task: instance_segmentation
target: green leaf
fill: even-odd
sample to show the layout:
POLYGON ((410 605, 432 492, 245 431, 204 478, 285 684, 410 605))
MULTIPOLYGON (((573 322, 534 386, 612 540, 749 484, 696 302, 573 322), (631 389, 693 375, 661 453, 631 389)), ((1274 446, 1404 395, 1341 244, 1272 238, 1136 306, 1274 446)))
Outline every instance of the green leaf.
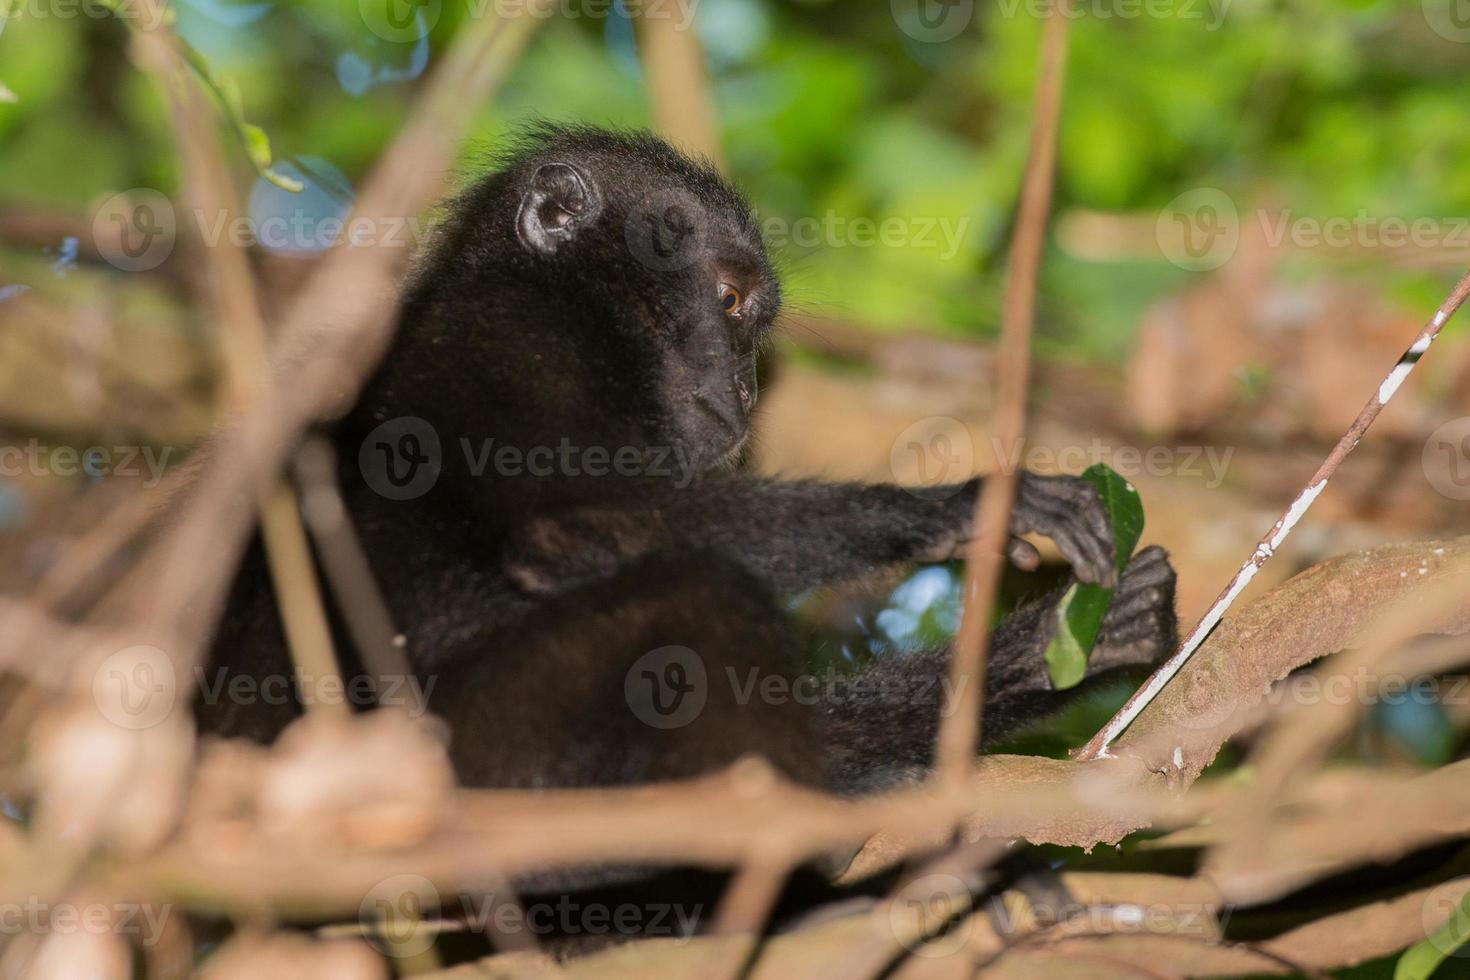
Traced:
POLYGON ((1467 893, 1444 924, 1428 937, 1412 946, 1401 955, 1395 967, 1394 980, 1427 980, 1444 960, 1470 941, 1470 893, 1467 893))
POLYGON ((305 187, 303 182, 279 172, 272 167, 273 153, 268 135, 261 127, 239 119, 238 128, 248 156, 261 176, 274 185, 292 193, 300 193, 305 187))
POLYGON ((1057 629, 1044 654, 1052 682, 1056 689, 1062 690, 1075 686, 1084 678, 1090 649, 1112 594, 1112 590, 1085 586, 1075 582, 1067 590, 1054 612, 1058 619, 1057 629), (1089 631, 1088 623, 1094 624, 1089 631))
POLYGON ((266 168, 260 171, 260 176, 272 184, 291 193, 301 193, 306 187, 304 182, 282 173, 273 168, 266 168))
POLYGON ((242 138, 249 158, 259 171, 268 168, 272 162, 272 152, 269 137, 261 127, 244 121, 239 124, 242 138))
MULTIPOLYGON (((1075 686, 1085 677, 1088 658, 1113 595, 1114 590, 1084 583, 1074 583, 1063 596, 1054 613, 1057 618, 1055 634, 1045 650, 1044 657, 1053 686, 1060 691, 1075 686)), ((1098 491, 1113 526, 1116 568, 1121 574, 1139 540, 1144 524, 1143 510, 1136 490, 1122 477, 1104 464, 1098 463, 1082 474, 1098 491)))
MULTIPOLYGON (((259 175, 271 183, 289 192, 298 193, 305 189, 304 183, 276 171, 272 166, 274 158, 269 137, 262 128, 244 119, 243 99, 237 83, 232 79, 219 77, 200 53, 181 38, 176 37, 175 42, 185 62, 193 69, 207 89, 213 93, 240 140, 247 156, 259 175)), ((115 4, 119 0, 102 0, 102 2, 115 4)))

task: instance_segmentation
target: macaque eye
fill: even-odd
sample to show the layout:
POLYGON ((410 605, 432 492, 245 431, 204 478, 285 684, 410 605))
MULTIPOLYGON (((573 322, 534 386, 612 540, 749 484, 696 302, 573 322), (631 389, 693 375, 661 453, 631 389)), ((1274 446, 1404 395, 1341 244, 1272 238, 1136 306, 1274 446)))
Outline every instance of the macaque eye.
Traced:
POLYGON ((720 283, 718 293, 720 306, 727 315, 734 317, 739 317, 743 298, 739 290, 727 283, 720 283))

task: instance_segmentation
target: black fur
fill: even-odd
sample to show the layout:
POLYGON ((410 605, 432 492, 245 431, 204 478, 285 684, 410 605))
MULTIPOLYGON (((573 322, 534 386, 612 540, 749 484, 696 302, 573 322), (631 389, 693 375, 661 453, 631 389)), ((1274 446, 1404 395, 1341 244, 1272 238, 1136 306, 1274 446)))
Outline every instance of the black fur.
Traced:
MULTIPOLYGON (((780 290, 748 206, 711 168, 688 160, 653 136, 541 127, 459 200, 405 300, 396 342, 354 411, 335 431, 346 499, 419 676, 434 684, 429 708, 449 722, 452 759, 466 784, 486 786, 606 786, 696 775, 752 752, 765 756, 794 779, 848 793, 871 791, 920 773, 928 766, 948 655, 939 652, 886 660, 853 679, 816 679, 793 698, 800 668, 782 603, 799 590, 853 579, 880 567, 954 556, 967 540, 979 480, 923 495, 896 486, 775 481, 735 471, 756 396, 755 362, 779 311, 780 290), (789 696, 772 696, 768 677, 789 696)), ((1085 580, 1113 581, 1108 520, 1091 486, 1077 478, 1022 475, 1012 530, 1050 535, 1085 580)), ((986 732, 995 736, 1059 704, 1040 659, 1049 630, 1046 604, 1018 612, 995 632, 987 693, 986 732)), ((1173 645, 1172 573, 1161 550, 1136 557, 1123 578, 1095 664, 1098 670, 1150 662, 1173 645)), ((233 674, 290 676, 290 669, 258 546, 236 581, 205 687, 233 674)), ((298 709, 205 694, 198 710, 208 731, 269 739, 298 709)))

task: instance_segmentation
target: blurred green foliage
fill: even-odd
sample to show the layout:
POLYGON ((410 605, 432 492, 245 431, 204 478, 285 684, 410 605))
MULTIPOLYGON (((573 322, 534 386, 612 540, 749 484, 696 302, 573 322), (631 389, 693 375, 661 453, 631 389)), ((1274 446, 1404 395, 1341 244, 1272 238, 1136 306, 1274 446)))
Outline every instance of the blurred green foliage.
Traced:
MULTIPOLYGON (((798 308, 820 310, 879 329, 915 328, 982 335, 994 330, 1005 244, 1026 149, 1039 27, 1035 0, 975 3, 973 21, 943 43, 916 40, 900 29, 899 3, 852 4, 828 0, 692 0, 709 61, 729 166, 766 218, 785 228, 802 218, 817 234, 775 236, 798 308), (860 244, 854 219, 900 222, 901 239, 860 244), (952 235, 920 241, 923 222, 937 222, 952 235)), ((1460 38, 1430 0, 1087 0, 1073 25, 1059 163, 1058 210, 1093 209, 1137 215, 1147 227, 1164 203, 1192 187, 1221 187, 1244 209, 1267 198, 1304 215, 1447 218, 1470 210, 1470 128, 1461 124, 1470 93, 1470 37, 1460 38)), ((488 14, 491 0, 430 2, 431 28, 419 43, 389 42, 373 34, 362 11, 384 2, 177 0, 177 28, 219 76, 238 86, 245 118, 264 127, 279 158, 320 158, 357 183, 403 121, 416 86, 467 16, 488 14)), ((0 209, 52 209, 81 216, 118 190, 142 186, 177 191, 178 168, 160 94, 129 62, 125 27, 82 0, 15 0, 0 36, 0 79, 17 98, 0 106, 0 209)), ((494 103, 482 112, 463 164, 472 173, 511 129, 532 115, 621 126, 646 125, 647 107, 631 23, 592 0, 563 0, 570 12, 543 30, 494 103)), ((1121 358, 1143 307, 1192 275, 1148 255, 1103 262, 1070 254, 1054 243, 1045 274, 1040 326, 1043 352, 1099 359, 1121 358)), ((1386 290, 1428 309, 1442 288, 1442 277, 1378 264, 1373 273, 1386 290)), ((254 179, 240 153, 241 182, 254 179)))

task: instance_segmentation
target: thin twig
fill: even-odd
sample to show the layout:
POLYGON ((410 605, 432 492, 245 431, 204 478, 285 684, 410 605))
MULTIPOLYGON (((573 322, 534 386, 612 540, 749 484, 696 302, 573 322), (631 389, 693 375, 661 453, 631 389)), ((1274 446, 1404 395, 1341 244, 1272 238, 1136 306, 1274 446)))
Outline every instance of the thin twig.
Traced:
MULTIPOLYGON (((1055 0, 1049 7, 1042 40, 1028 161, 1022 185, 1018 220, 1010 255, 998 357, 998 395, 993 428, 997 445, 1007 450, 1019 447, 1023 441, 1030 366, 1030 347, 1037 278, 1051 198, 1069 16, 1063 7, 1067 0, 1055 0)), ((966 572, 963 615, 950 666, 950 697, 938 738, 936 753, 938 777, 957 787, 969 776, 980 740, 991 613, 1002 570, 1016 485, 1016 474, 1003 467, 988 478, 976 506, 975 529, 966 572)))
MULTIPOLYGON (((260 504, 260 518, 265 547, 293 664, 302 692, 313 710, 347 715, 346 702, 323 697, 317 686, 335 683, 339 673, 327 619, 294 494, 287 483, 279 483, 260 504)), ((213 135, 212 119, 196 78, 186 70, 191 58, 172 32, 154 31, 140 33, 140 42, 155 48, 151 64, 170 95, 176 132, 193 188, 191 204, 201 213, 238 214, 240 209, 232 181, 213 135)), ((203 250, 217 292, 215 303, 223 326, 226 377, 225 412, 248 409, 268 387, 265 329, 254 276, 243 248, 236 242, 224 242, 203 250)))
POLYGON ((940 929, 952 923, 954 916, 973 914, 974 894, 980 890, 975 878, 978 874, 1003 858, 1011 845, 1006 841, 990 838, 952 849, 929 861, 905 877, 883 900, 883 906, 889 910, 888 921, 893 932, 890 943, 858 947, 833 974, 846 980, 872 980, 887 975, 897 957, 915 952, 940 929), (920 893, 916 898, 928 904, 940 894, 962 906, 947 910, 948 916, 935 915, 926 907, 924 916, 914 916, 911 928, 904 907, 916 905, 914 893, 916 887, 920 893), (937 886, 953 883, 966 887, 963 895, 947 893, 942 887, 926 888, 924 882, 934 882, 937 886))
MULTIPOLYGON (((231 176, 214 135, 213 117, 174 32, 165 28, 137 28, 133 35, 144 56, 140 59, 167 93, 185 174, 184 196, 186 204, 197 214, 235 215, 241 212, 231 176)), ((225 327, 221 335, 226 372, 226 409, 241 409, 252 402, 269 379, 266 373, 266 331, 249 262, 243 246, 227 237, 204 250, 221 324, 225 327)), ((139 0, 141 19, 129 23, 165 23, 155 0, 139 0)))
POLYGON ((713 931, 718 935, 752 934, 759 931, 766 919, 771 903, 779 893, 791 868, 792 861, 788 856, 753 856, 743 863, 722 898, 713 931))
POLYGON ((655 126, 665 136, 700 155, 717 162, 721 159, 718 131, 708 77, 698 35, 691 26, 695 3, 690 0, 672 0, 667 4, 644 5, 636 21, 641 52, 640 63, 644 73, 655 126))
POLYGON ((62 617, 78 614, 93 595, 88 595, 97 579, 115 563, 120 563, 123 551, 144 531, 155 516, 157 498, 171 492, 178 482, 177 471, 170 471, 157 487, 137 493, 109 509, 96 524, 69 545, 39 580, 28 596, 30 600, 62 617))
MULTIPOLYGON (((335 477, 336 453, 325 439, 316 436, 301 447, 295 459, 295 473, 300 492, 302 516, 315 544, 326 577, 362 662, 380 692, 389 681, 406 679, 412 675, 408 659, 396 639, 398 631, 352 524, 335 477)), ((411 714, 422 714, 426 706, 418 702, 418 686, 405 685, 416 702, 407 706, 411 714)))
POLYGON ((737 870, 720 902, 713 930, 714 935, 744 938, 743 942, 735 943, 720 953, 718 964, 711 964, 710 975, 734 980, 752 973, 758 956, 762 930, 794 863, 792 857, 778 852, 751 855, 737 870))
MULTIPOLYGON (((336 248, 325 257, 296 300, 277 334, 279 353, 272 358, 276 397, 258 402, 214 442, 191 501, 169 535, 154 549, 159 562, 145 621, 148 632, 180 643, 180 659, 197 659, 249 526, 249 515, 237 504, 241 489, 263 492, 292 443, 310 422, 353 400, 359 385, 387 343, 393 323, 393 295, 408 266, 408 250, 382 242, 369 245, 336 248)), ((417 214, 440 196, 458 138, 481 100, 499 81, 543 17, 529 6, 508 17, 472 19, 439 68, 411 118, 367 182, 352 215, 354 219, 417 214)))
POLYGON ((320 591, 294 494, 289 484, 282 481, 261 510, 261 527, 272 581, 299 687, 309 709, 345 717, 351 712, 345 700, 323 696, 330 684, 341 690, 338 667, 320 591))
POLYGON ((1470 294, 1470 272, 1465 273, 1368 401, 1305 487, 1259 543, 1216 600, 1184 640, 1179 650, 1158 668, 1110 720, 1075 756, 1080 762, 1109 756, 1108 747, 1157 696, 1201 645, 1260 569, 1274 554, 1321 493, 1332 476, 1360 442, 1364 434, 1431 346, 1448 320, 1470 294))

